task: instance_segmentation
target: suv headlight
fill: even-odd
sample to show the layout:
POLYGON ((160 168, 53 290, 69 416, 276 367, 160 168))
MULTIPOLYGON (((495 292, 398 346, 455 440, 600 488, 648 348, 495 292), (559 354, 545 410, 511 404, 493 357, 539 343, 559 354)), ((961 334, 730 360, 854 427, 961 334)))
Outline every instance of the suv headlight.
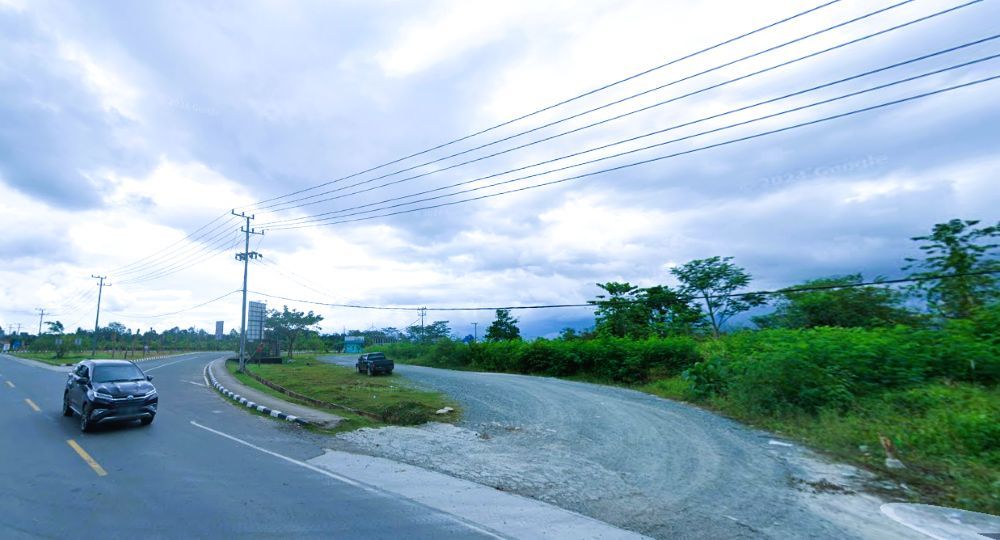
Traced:
POLYGON ((153 390, 151 390, 142 397, 149 399, 148 398, 156 397, 157 396, 157 392, 154 388, 153 390))
POLYGON ((109 394, 98 391, 94 391, 94 396, 96 399, 113 400, 113 396, 109 394))

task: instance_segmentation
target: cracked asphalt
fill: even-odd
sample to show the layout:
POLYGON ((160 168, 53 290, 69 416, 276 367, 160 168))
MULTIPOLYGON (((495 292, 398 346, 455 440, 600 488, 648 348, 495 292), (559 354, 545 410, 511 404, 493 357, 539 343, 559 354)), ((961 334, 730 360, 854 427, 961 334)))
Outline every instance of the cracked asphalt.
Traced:
MULTIPOLYGON (((544 501, 656 538, 913 538, 914 531, 902 527, 879 513, 880 498, 863 493, 863 485, 874 480, 866 473, 822 459, 803 448, 697 408, 630 390, 543 377, 455 371, 397 364, 396 373, 422 386, 444 392, 460 402, 465 415, 457 425, 434 423, 419 427, 366 429, 340 435, 332 443, 339 449, 384 457, 431 469, 544 501), (834 489, 812 490, 816 485, 838 487, 834 489)), ((354 357, 327 357, 328 362, 353 366, 354 357)))

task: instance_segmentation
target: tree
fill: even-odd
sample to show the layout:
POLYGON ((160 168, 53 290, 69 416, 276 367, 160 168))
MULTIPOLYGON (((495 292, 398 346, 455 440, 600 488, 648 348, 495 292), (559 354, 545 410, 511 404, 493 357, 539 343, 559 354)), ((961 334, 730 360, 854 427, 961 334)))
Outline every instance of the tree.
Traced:
POLYGON ((521 339, 519 328, 517 327, 518 319, 511 317, 510 310, 502 309, 496 309, 496 318, 487 329, 486 336, 487 341, 512 341, 521 339))
POLYGON ((610 282, 596 285, 606 291, 608 295, 597 295, 598 300, 588 302, 598 307, 595 311, 597 333, 619 337, 645 338, 652 334, 661 335, 688 333, 699 325, 703 318, 701 312, 692 305, 692 299, 690 295, 663 285, 641 288, 626 282, 610 282))
POLYGON ((903 294, 883 286, 848 287, 844 288, 799 292, 793 290, 800 288, 831 287, 855 285, 864 282, 861 273, 807 281, 783 292, 774 312, 753 318, 754 323, 763 328, 808 328, 824 326, 839 327, 880 327, 914 323, 915 316, 901 306, 903 294))
POLYGON ((650 327, 655 334, 661 336, 675 334, 688 334, 702 326, 704 322, 704 317, 699 308, 693 305, 693 299, 691 294, 676 290, 664 285, 656 285, 642 290, 641 300, 648 311, 650 327))
POLYGON ((448 325, 449 321, 435 321, 428 326, 414 325, 407 327, 407 335, 410 340, 420 342, 431 342, 449 338, 451 331, 448 325))
POLYGON ((948 318, 968 318, 976 309, 998 299, 997 277, 983 272, 1000 269, 1000 262, 992 255, 998 244, 990 242, 1000 236, 1000 222, 993 226, 974 228, 980 221, 953 219, 948 222, 934 225, 930 235, 912 237, 911 240, 924 243, 918 248, 926 254, 923 260, 907 258, 909 264, 903 270, 922 269, 908 276, 912 278, 926 278, 910 286, 911 293, 924 295, 928 306, 942 316, 948 318), (933 279, 941 275, 955 276, 941 279, 933 279))
POLYGON ((304 333, 316 330, 315 326, 324 319, 321 315, 315 314, 311 311, 307 313, 293 309, 289 310, 286 304, 282 311, 274 310, 269 310, 265 323, 265 327, 270 330, 279 342, 284 341, 288 352, 289 358, 293 358, 295 341, 304 333))
POLYGON ((58 334, 64 334, 64 327, 62 323, 58 321, 46 321, 46 325, 49 333, 58 334))
POLYGON ((731 263, 732 257, 715 257, 693 260, 681 266, 671 269, 671 273, 681 281, 681 293, 699 298, 704 302, 714 335, 719 337, 722 326, 733 316, 765 303, 765 298, 761 295, 748 293, 737 296, 736 291, 749 285, 751 277, 745 270, 731 263))
POLYGON ((597 300, 587 302, 595 306, 595 328, 598 333, 618 337, 624 337, 629 336, 638 337, 648 333, 648 320, 646 309, 641 300, 641 290, 638 286, 625 282, 609 282, 595 284, 608 294, 597 295, 597 300))

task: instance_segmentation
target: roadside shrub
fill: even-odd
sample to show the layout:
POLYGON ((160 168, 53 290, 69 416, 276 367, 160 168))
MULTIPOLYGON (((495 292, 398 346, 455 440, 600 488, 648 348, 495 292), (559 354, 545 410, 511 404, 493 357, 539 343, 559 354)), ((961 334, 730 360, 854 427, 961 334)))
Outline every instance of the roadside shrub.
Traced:
POLYGON ((726 395, 729 376, 725 360, 718 356, 714 356, 706 360, 696 363, 682 373, 682 377, 690 383, 690 391, 695 398, 707 398, 714 395, 726 395))

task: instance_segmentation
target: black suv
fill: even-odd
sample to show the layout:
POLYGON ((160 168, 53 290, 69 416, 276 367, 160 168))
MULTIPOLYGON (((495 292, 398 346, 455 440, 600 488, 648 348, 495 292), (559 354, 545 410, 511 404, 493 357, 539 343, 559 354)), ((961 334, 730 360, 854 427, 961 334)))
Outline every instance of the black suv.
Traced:
POLYGON ((378 373, 384 373, 390 376, 394 368, 394 362, 383 354, 385 353, 377 352, 362 354, 357 361, 356 366, 359 373, 367 373, 370 377, 378 373))
POLYGON ((80 415, 80 431, 87 432, 95 425, 106 422, 134 420, 139 419, 143 425, 151 424, 157 411, 158 397, 155 387, 151 383, 152 377, 145 375, 136 364, 123 360, 84 360, 77 364, 67 378, 63 399, 63 412, 64 416, 80 415))

